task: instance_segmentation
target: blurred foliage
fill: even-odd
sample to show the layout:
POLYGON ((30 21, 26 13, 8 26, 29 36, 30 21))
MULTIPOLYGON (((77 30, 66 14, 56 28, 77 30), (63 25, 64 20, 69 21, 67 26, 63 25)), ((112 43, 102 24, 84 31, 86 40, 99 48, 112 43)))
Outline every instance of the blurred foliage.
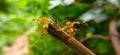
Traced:
MULTIPOLYGON (((117 12, 117 8, 115 7, 120 7, 120 2, 115 2, 120 0, 114 0, 116 1, 110 0, 109 1, 103 0, 65 0, 69 2, 72 1, 71 4, 67 4, 64 0, 59 0, 61 3, 57 2, 58 0, 0 0, 0 54, 2 53, 2 49, 6 46, 11 46, 11 45, 15 39, 21 35, 29 28, 36 25, 32 22, 32 18, 37 18, 45 16, 49 17, 61 26, 63 26, 66 21, 79 21, 84 24, 79 25, 81 26, 76 26, 78 27, 78 31, 76 31, 76 33, 75 37, 79 40, 83 38, 87 33, 96 34, 104 35, 108 35, 108 28, 109 22, 116 13, 117 12), (85 23, 89 25, 87 27, 85 24, 85 23), (51 6, 53 6, 52 8, 48 8, 51 6), (56 3, 57 5, 53 4, 56 3)), ((45 34, 45 35, 43 40, 40 39, 39 38, 40 34, 41 34, 39 30, 37 28, 36 30, 33 34, 29 35, 29 39, 30 53, 32 55, 76 55, 76 53, 68 48, 64 44, 50 36, 51 35, 45 34), (42 41, 44 41, 47 46, 47 48, 46 49, 42 41)), ((89 40, 82 43, 84 44, 98 55, 115 55, 114 51, 113 53, 113 48, 110 42, 104 40, 98 39, 93 39, 89 40)))

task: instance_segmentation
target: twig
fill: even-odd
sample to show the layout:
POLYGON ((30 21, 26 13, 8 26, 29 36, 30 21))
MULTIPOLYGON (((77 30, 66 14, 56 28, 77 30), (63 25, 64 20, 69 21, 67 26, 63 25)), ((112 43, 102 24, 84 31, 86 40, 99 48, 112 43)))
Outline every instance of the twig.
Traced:
POLYGON ((61 29, 58 25, 54 23, 50 23, 47 29, 48 33, 51 35, 65 44, 69 47, 71 48, 77 53, 81 55, 96 55, 94 53, 82 44, 73 37, 66 33, 67 32, 61 31, 61 29))
POLYGON ((80 38, 80 42, 82 42, 87 41, 87 40, 96 38, 108 41, 110 40, 108 36, 104 36, 96 34, 97 35, 94 35, 90 38, 85 37, 81 39, 80 38))

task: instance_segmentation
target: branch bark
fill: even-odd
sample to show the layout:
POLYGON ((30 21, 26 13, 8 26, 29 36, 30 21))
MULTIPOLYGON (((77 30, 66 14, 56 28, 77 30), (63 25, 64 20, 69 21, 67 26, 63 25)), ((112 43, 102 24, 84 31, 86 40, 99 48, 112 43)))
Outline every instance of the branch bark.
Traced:
POLYGON ((82 44, 73 37, 66 33, 67 32, 61 31, 61 29, 58 25, 54 23, 50 23, 47 29, 48 33, 51 35, 65 44, 69 47, 71 48, 77 53, 81 55, 96 55, 94 53, 82 44))

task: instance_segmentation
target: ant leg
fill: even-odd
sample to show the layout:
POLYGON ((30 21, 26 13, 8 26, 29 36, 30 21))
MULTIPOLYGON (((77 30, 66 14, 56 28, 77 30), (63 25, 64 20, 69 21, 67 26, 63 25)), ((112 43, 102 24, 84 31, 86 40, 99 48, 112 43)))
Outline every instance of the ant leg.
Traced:
POLYGON ((42 27, 41 31, 42 29, 42 32, 40 38, 40 39, 44 39, 43 38, 45 31, 45 27, 42 27))

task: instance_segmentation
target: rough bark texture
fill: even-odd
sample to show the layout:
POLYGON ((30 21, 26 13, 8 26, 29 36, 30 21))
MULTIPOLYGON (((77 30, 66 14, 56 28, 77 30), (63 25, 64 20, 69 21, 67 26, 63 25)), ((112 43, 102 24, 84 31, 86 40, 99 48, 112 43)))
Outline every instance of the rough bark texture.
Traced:
POLYGON ((81 43, 78 41, 76 39, 65 32, 63 31, 61 31, 61 29, 58 25, 54 23, 50 23, 47 29, 48 33, 51 35, 65 44, 69 47, 73 49, 74 51, 80 55, 95 55, 95 54, 81 43))

